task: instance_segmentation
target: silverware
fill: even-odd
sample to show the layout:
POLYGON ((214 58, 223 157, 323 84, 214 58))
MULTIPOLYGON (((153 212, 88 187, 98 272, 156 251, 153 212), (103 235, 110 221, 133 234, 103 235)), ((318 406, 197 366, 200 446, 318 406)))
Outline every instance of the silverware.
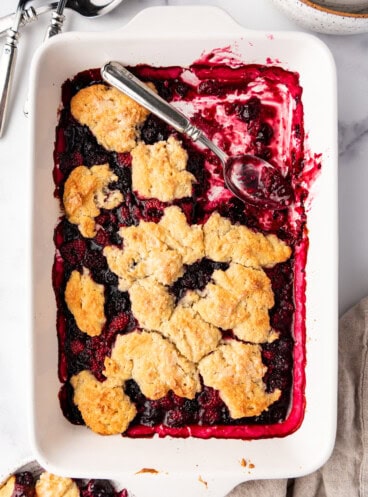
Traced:
POLYGON ((66 6, 67 0, 59 0, 56 9, 52 11, 52 15, 51 18, 50 23, 46 32, 45 39, 46 40, 60 33, 62 29, 65 18, 63 14, 65 6, 66 6))
MULTIPOLYGON (((92 18, 104 15, 112 10, 124 0, 106 0, 102 3, 97 0, 67 0, 66 8, 73 10, 81 15, 85 17, 92 18)), ((21 21, 20 26, 24 26, 32 22, 37 20, 39 16, 52 11, 56 9, 58 5, 58 2, 50 2, 40 7, 36 7, 31 6, 24 11, 21 21)), ((3 36, 12 25, 15 14, 14 13, 0 18, 0 36, 3 36)))
POLYGON ((11 88, 14 72, 17 55, 17 48, 19 36, 19 29, 25 5, 28 0, 19 0, 15 15, 13 21, 12 27, 8 29, 6 41, 2 53, 0 61, 0 137, 2 136, 6 118, 11 88))
MULTIPOLYGON (((55 10, 53 10, 50 22, 47 30, 45 36, 44 41, 45 41, 61 32, 64 23, 65 17, 63 13, 67 2, 67 0, 59 0, 55 10)), ((27 118, 29 114, 29 99, 27 95, 27 97, 24 104, 23 111, 24 114, 27 118)))

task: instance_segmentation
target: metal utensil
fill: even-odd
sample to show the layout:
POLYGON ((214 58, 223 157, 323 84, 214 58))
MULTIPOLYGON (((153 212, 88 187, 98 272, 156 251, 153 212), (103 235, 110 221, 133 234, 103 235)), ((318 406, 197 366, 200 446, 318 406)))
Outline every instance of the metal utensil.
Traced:
POLYGON ((229 156, 202 133, 199 129, 192 125, 189 119, 172 105, 163 99, 118 62, 109 62, 101 70, 101 74, 104 80, 124 93, 177 130, 210 149, 220 160, 222 164, 224 181, 227 188, 242 201, 274 210, 285 209, 292 203, 293 190, 275 166, 256 156, 248 154, 233 156, 229 156))
MULTIPOLYGON (((59 1, 56 7, 52 12, 52 14, 50 22, 44 38, 45 41, 61 32, 64 23, 65 17, 63 13, 67 2, 67 0, 59 0, 59 1)), ((24 105, 23 110, 25 116, 28 117, 29 113, 29 100, 27 95, 24 105)))
MULTIPOLYGON (((106 0, 102 3, 98 0, 67 0, 66 7, 76 12, 85 17, 92 18, 101 16, 106 14, 119 5, 124 0, 106 0)), ((32 22, 37 20, 39 16, 52 11, 56 9, 58 5, 58 2, 50 2, 45 5, 38 7, 31 6, 25 10, 24 10, 20 25, 24 26, 32 22)), ((0 36, 4 35, 12 25, 15 14, 14 13, 0 18, 0 36)))
POLYGON ((67 2, 67 0, 59 0, 56 9, 52 11, 51 19, 47 30, 45 36, 45 40, 46 40, 58 34, 62 31, 63 24, 65 19, 63 12, 67 2))
POLYGON ((15 66, 17 55, 17 48, 19 36, 19 29, 25 5, 28 0, 19 0, 16 12, 13 21, 12 27, 8 30, 5 45, 4 45, 0 61, 0 137, 2 136, 6 118, 10 92, 12 83, 15 66))

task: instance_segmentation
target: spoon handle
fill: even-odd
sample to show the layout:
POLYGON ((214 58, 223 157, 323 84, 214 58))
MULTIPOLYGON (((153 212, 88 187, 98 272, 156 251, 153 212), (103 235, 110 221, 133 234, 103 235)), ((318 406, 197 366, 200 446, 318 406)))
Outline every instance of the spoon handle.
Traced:
POLYGON ((101 74, 104 80, 127 95, 154 114, 170 125, 179 132, 184 133, 194 140, 196 140, 202 135, 201 131, 191 124, 188 118, 170 104, 163 99, 118 62, 108 62, 101 70, 101 74))
POLYGON ((47 30, 45 36, 45 40, 46 40, 60 33, 61 33, 63 26, 65 18, 64 14, 63 14, 65 6, 66 6, 67 0, 59 0, 56 9, 52 11, 51 19, 47 30))
POLYGON ((3 135, 9 100, 15 65, 17 56, 18 32, 12 29, 9 29, 5 45, 4 45, 0 61, 0 137, 3 135))
MULTIPOLYGON (((39 16, 49 12, 53 10, 57 6, 57 2, 52 2, 48 4, 37 8, 32 6, 24 10, 20 24, 20 28, 28 24, 37 20, 39 16)), ((1 17, 0 18, 0 37, 1 37, 7 34, 8 30, 12 25, 15 17, 15 13, 14 13, 1 17)))

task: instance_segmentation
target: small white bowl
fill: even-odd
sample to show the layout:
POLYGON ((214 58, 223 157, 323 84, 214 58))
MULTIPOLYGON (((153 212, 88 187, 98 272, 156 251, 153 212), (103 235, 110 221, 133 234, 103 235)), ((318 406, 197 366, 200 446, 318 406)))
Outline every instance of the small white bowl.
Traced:
POLYGON ((318 3, 311 0, 272 0, 274 4, 282 10, 286 15, 303 27, 321 33, 343 35, 348 35, 368 32, 368 0, 359 0, 348 3, 341 0, 318 0, 318 3))

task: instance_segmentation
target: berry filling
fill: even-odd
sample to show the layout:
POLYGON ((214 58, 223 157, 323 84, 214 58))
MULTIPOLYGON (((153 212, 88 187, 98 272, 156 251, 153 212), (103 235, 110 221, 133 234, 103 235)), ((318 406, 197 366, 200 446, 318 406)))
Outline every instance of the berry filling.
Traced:
MULTIPOLYGON (((151 436, 155 434, 179 436, 258 438, 268 436, 282 436, 296 430, 302 421, 304 396, 304 371, 295 369, 304 367, 304 324, 295 330, 295 312, 303 317, 296 322, 304 323, 304 302, 294 302, 294 295, 303 291, 305 284, 303 273, 307 243, 304 201, 308 192, 299 182, 304 163, 302 93, 297 74, 275 67, 244 65, 232 68, 220 63, 214 65, 205 58, 189 68, 193 77, 189 80, 185 74, 189 71, 176 67, 156 68, 145 65, 129 68, 142 80, 152 82, 161 96, 174 104, 184 102, 193 108, 192 121, 230 155, 249 153, 277 164, 281 153, 284 158, 276 178, 265 173, 262 179, 271 196, 286 198, 283 209, 274 211, 267 202, 262 206, 240 201, 224 187, 221 164, 210 152, 197 146, 184 136, 180 136, 157 118, 149 115, 140 129, 140 139, 148 146, 167 139, 171 135, 178 136, 188 155, 186 168, 195 178, 191 196, 164 202, 154 198, 144 198, 132 189, 132 166, 130 152, 110 152, 100 145, 89 129, 75 121, 70 110, 70 99, 81 89, 101 81, 97 70, 84 71, 65 83, 62 91, 63 107, 56 132, 54 177, 56 198, 62 199, 66 180, 75 167, 108 163, 116 178, 109 186, 110 191, 120 190, 124 199, 118 206, 108 210, 103 207, 95 219, 96 234, 88 239, 63 215, 55 229, 54 238, 56 253, 53 271, 53 282, 58 308, 57 328, 59 344, 59 377, 62 385, 58 396, 64 416, 73 424, 84 424, 83 419, 73 400, 72 376, 87 369, 100 381, 104 381, 104 358, 110 355, 117 335, 124 335, 135 329, 139 324, 133 315, 128 292, 120 291, 118 277, 109 268, 103 249, 108 246, 124 247, 124 242, 119 234, 119 228, 139 225, 141 221, 159 223, 169 205, 177 205, 184 213, 188 223, 202 225, 214 210, 234 224, 240 224, 267 235, 274 234, 292 248, 293 258, 265 270, 271 282, 275 303, 270 312, 271 327, 278 333, 278 340, 261 345, 262 360, 267 369, 263 379, 268 393, 280 388, 282 396, 258 416, 233 419, 217 390, 204 385, 193 399, 179 397, 172 392, 157 400, 147 399, 134 379, 127 380, 123 389, 138 410, 125 435, 133 437, 151 436), (88 336, 79 329, 64 299, 65 288, 72 272, 87 268, 93 281, 104 288, 106 321, 99 336, 88 336), (283 104, 288 108, 291 100, 294 104, 294 112, 287 131, 281 128, 283 104), (260 79, 266 84, 265 95, 261 94, 257 87, 260 79), (286 96, 280 94, 280 84, 287 88, 286 96)), ((226 271, 230 264, 204 258, 184 267, 184 274, 168 289, 177 304, 189 290, 203 290, 216 270, 226 271)), ((117 495, 108 482, 89 482, 80 495, 89 497, 117 495)), ((223 341, 235 338, 232 330, 221 329, 223 341)))

